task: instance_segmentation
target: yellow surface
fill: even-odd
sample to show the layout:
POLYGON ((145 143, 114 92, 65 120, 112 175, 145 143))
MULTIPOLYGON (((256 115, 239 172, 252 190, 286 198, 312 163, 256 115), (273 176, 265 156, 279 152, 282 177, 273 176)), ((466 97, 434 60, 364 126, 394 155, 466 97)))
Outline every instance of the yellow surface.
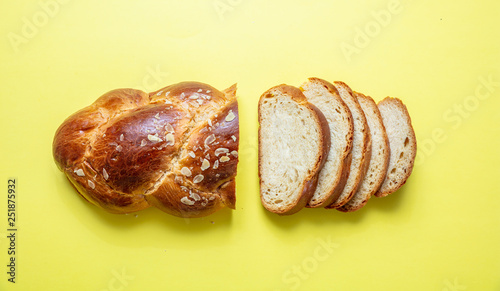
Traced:
POLYGON ((500 1, 462 2, 450 1, 257 1, 235 0, 181 1, 35 1, 2 1, 0 30, 1 164, 0 235, 0 290, 500 290, 500 110, 500 1), (150 91, 182 80, 198 80, 222 89, 238 82, 241 126, 240 161, 237 180, 237 208, 200 219, 177 219, 154 209, 123 216, 109 214, 83 201, 51 160, 51 143, 55 130, 66 117, 113 88, 132 87, 150 91), (409 108, 418 140, 418 162, 406 186, 390 197, 371 200, 364 209, 350 214, 311 208, 286 218, 267 213, 260 205, 257 170, 257 102, 261 93, 279 83, 299 85, 310 76, 347 82, 353 89, 372 96, 377 101, 388 95, 401 98, 409 108), (17 283, 7 283, 7 178, 17 177, 17 283))

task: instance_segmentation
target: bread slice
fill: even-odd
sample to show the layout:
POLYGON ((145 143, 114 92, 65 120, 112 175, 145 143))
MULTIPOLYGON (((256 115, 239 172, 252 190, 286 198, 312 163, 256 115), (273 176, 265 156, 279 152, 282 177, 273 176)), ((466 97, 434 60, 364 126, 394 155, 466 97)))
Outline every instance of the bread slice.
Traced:
POLYGON ((354 196, 344 205, 337 209, 344 212, 350 212, 358 210, 366 204, 368 200, 380 187, 386 176, 390 153, 389 143, 387 135, 380 112, 376 104, 371 97, 362 94, 357 92, 353 92, 364 113, 370 130, 371 142, 371 156, 366 174, 354 196))
POLYGON ((260 97, 258 109, 259 123, 259 171, 261 200, 264 207, 270 211, 282 215, 288 215, 298 212, 308 203, 315 191, 319 172, 324 164, 330 148, 330 134, 327 121, 321 111, 308 102, 306 98, 298 88, 286 85, 279 85, 268 90, 260 97))
POLYGON ((387 134, 390 147, 390 155, 389 164, 385 179, 375 196, 380 197, 386 196, 394 192, 404 185, 412 171, 417 149, 416 138, 408 111, 400 99, 387 97, 378 103, 378 107, 380 111, 387 134))
POLYGON ((348 176, 351 159, 350 153, 351 153, 353 134, 354 130, 351 112, 338 93, 337 89, 330 83, 324 80, 316 78, 309 78, 301 87, 308 101, 320 109, 325 116, 329 125, 331 141, 331 147, 324 166, 319 174, 318 185, 314 194, 306 207, 324 207, 330 204, 338 198, 343 189, 348 176))
POLYGON ((336 81, 334 84, 338 91, 340 96, 349 108, 352 114, 354 127, 353 144, 351 153, 352 159, 350 167, 349 175, 343 190, 338 198, 331 204, 325 207, 329 209, 341 207, 349 201, 357 190, 365 174, 370 158, 371 149, 369 128, 363 111, 360 106, 351 89, 343 82, 336 81))

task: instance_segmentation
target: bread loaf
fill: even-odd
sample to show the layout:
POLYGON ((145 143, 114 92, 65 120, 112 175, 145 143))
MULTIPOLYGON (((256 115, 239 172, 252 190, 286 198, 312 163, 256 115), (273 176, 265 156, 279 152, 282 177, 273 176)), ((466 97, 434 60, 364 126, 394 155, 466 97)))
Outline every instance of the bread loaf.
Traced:
POLYGON ((199 217, 208 215, 224 207, 235 208, 235 182, 238 160, 239 126, 235 84, 222 92, 206 84, 195 82, 182 82, 148 94, 135 89, 118 89, 106 93, 89 106, 68 117, 57 130, 53 142, 53 155, 56 163, 75 187, 80 195, 93 204, 111 213, 128 213, 141 210, 153 205, 166 212, 179 217, 199 217))

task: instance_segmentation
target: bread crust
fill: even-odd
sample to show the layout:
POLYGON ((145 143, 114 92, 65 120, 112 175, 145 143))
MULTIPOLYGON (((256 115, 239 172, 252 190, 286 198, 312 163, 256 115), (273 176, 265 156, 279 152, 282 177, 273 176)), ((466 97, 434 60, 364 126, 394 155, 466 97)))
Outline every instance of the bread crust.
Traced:
POLYGON ((306 206, 313 195, 317 185, 318 174, 326 161, 326 158, 330 149, 330 135, 328 122, 321 111, 315 106, 308 102, 300 89, 286 84, 282 84, 277 86, 273 87, 262 94, 259 100, 258 112, 259 124, 259 162, 258 160, 259 168, 260 193, 262 205, 269 211, 281 215, 290 215, 296 213, 306 206), (269 205, 264 201, 262 192, 263 184, 261 173, 262 161, 262 156, 261 125, 261 120, 262 116, 261 111, 261 105, 264 99, 274 97, 273 91, 279 91, 281 94, 290 96, 295 102, 311 111, 316 119, 322 133, 320 141, 321 144, 319 153, 316 159, 315 165, 308 177, 304 181, 302 186, 299 192, 301 193, 295 204, 290 207, 283 209, 278 209, 269 205))
MULTIPOLYGON (((356 99, 353 95, 353 92, 349 86, 343 82, 339 81, 334 81, 334 87, 341 88, 349 93, 352 99, 352 103, 356 110, 358 111, 362 126, 363 134, 362 132, 361 149, 361 155, 360 162, 358 166, 358 172, 353 181, 353 186, 348 193, 343 193, 347 183, 344 187, 340 196, 329 205, 324 208, 329 209, 333 209, 338 208, 342 206, 348 202, 356 192, 366 172, 369 163, 371 152, 371 141, 368 124, 367 123, 366 118, 359 104, 356 99)), ((356 174, 350 171, 348 176, 347 181, 349 180, 350 176, 356 174)), ((353 113, 353 123, 355 118, 353 113)), ((352 158, 351 160, 351 167, 352 165, 352 158)))
MULTIPOLYGON (((384 197, 395 192, 404 185, 411 174, 413 169, 415 159, 417 150, 417 146, 415 133, 411 122, 411 118, 407 108, 401 100, 397 98, 387 97, 378 103, 378 107, 387 103, 393 103, 400 109, 409 128, 409 132, 410 138, 409 137, 410 155, 408 161, 408 167, 406 168, 405 175, 394 186, 390 187, 385 187, 385 184, 388 177, 386 177, 378 191, 374 195, 377 197, 384 197)), ((393 150, 391 147, 391 151, 393 150)), ((389 144, 390 146, 390 139, 389 144)), ((390 160, 389 163, 390 166, 390 160)))
MULTIPOLYGON (((390 151, 389 143, 384 125, 382 119, 380 112, 377 105, 372 98, 363 94, 358 92, 354 92, 356 98, 365 102, 370 108, 367 110, 372 110, 380 124, 381 128, 381 134, 382 142, 385 146, 386 151, 383 157, 383 161, 380 171, 384 173, 376 178, 369 192, 364 193, 360 193, 360 189, 356 192, 349 202, 336 209, 343 212, 352 212, 358 210, 366 205, 371 196, 377 192, 385 178, 385 174, 389 163, 390 151), (353 202, 357 195, 364 195, 362 202, 353 202)), ((369 160, 367 171, 371 165, 371 160, 373 157, 373 140, 372 138, 371 154, 371 158, 366 160, 369 160)), ((369 133, 373 134, 373 130, 371 128, 369 133)), ((364 179, 369 179, 365 175, 364 179)), ((363 184, 364 180, 360 183, 363 184)))
POLYGON ((139 90, 121 89, 110 91, 99 98, 91 105, 75 113, 65 120, 56 132, 53 143, 53 155, 58 168, 63 171, 82 197, 93 204, 111 213, 128 213, 141 210, 153 205, 168 213, 182 217, 198 217, 206 215, 226 206, 234 209, 235 199, 234 179, 236 175, 238 159, 237 155, 239 136, 238 107, 235 95, 235 85, 222 92, 206 84, 195 82, 181 82, 148 94, 139 90), (203 144, 209 135, 214 135, 214 145, 203 144), (204 158, 210 162, 210 168, 200 170, 204 158), (191 170, 187 177, 181 171, 184 166, 191 170), (220 167, 213 168, 216 158, 220 167), (218 160, 223 156, 227 156, 223 162, 218 160), (222 152, 216 148, 227 149, 222 152))
POLYGON ((308 82, 317 84, 326 88, 339 105, 342 106, 345 112, 350 113, 345 118, 349 120, 349 127, 347 136, 345 137, 347 140, 347 144, 340 156, 340 169, 337 173, 337 176, 331 182, 331 187, 329 192, 324 197, 324 198, 313 203, 309 201, 306 207, 311 208, 316 208, 328 206, 339 197, 344 187, 348 177, 351 160, 351 154, 353 135, 354 131, 352 118, 348 107, 339 95, 337 88, 328 81, 318 78, 313 77, 308 79, 308 82))

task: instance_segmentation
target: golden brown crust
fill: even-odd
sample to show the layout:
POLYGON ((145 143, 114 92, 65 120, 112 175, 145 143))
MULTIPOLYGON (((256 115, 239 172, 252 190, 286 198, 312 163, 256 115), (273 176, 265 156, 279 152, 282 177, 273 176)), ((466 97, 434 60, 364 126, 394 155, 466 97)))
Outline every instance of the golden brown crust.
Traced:
POLYGON ((409 132, 408 132, 410 136, 409 140, 410 152, 409 163, 404 176, 397 184, 392 187, 383 188, 385 181, 385 179, 378 191, 374 195, 377 197, 384 197, 395 192, 404 185, 411 174, 413 169, 415 159, 417 150, 417 146, 415 133, 411 122, 411 118, 407 108, 401 100, 397 98, 387 97, 378 103, 378 107, 386 103, 395 103, 397 107, 399 107, 404 116, 404 117, 409 128, 409 132))
MULTIPOLYGON (((371 142, 369 130, 366 118, 358 102, 354 97, 353 92, 349 86, 343 82, 339 81, 335 81, 333 85, 338 86, 346 90, 351 96, 353 105, 358 112, 359 117, 363 126, 362 139, 361 143, 362 148, 360 149, 362 153, 361 161, 359 166, 359 170, 355 178, 352 182, 353 186, 350 191, 345 195, 341 195, 344 193, 341 193, 340 197, 331 204, 324 208, 329 209, 333 209, 341 207, 349 201, 357 190, 363 178, 367 168, 367 163, 369 163, 370 155, 371 151, 371 142)), ((351 171, 346 179, 349 179, 349 176, 353 174, 351 171)), ((353 113, 353 119, 355 118, 353 113)), ((343 188, 342 192, 345 190, 343 188)))
MULTIPOLYGON (((259 125, 261 122, 261 104, 264 99, 267 98, 273 97, 272 91, 278 90, 281 94, 289 96, 296 102, 313 112, 313 116, 316 118, 321 130, 321 153, 317 156, 315 167, 311 170, 311 174, 305 180, 301 190, 299 192, 301 193, 296 204, 289 208, 280 210, 267 205, 263 199, 263 194, 261 190, 261 201, 263 205, 267 210, 280 215, 290 215, 299 211, 304 208, 314 194, 317 184, 318 175, 326 160, 330 147, 330 134, 328 122, 321 111, 315 106, 308 102, 300 89, 289 85, 282 84, 274 87, 262 94, 259 101, 259 109, 258 113, 259 117, 259 125)), ((259 126, 259 171, 260 187, 262 191, 261 169, 262 165, 262 158, 261 129, 259 126)))
MULTIPOLYGON (((311 208, 315 208, 324 207, 330 205, 333 201, 337 200, 342 191, 343 190, 349 174, 351 159, 351 154, 353 134, 354 133, 352 121, 352 116, 345 116, 350 122, 350 128, 346 137, 346 139, 350 141, 344 150, 341 156, 340 170, 338 175, 332 183, 336 187, 333 187, 330 193, 326 195, 326 198, 313 204, 312 205, 310 200, 306 206, 306 207, 311 208)), ((313 77, 308 79, 309 82, 316 83, 326 88, 332 96, 337 99, 337 102, 343 106, 346 112, 350 112, 348 107, 340 97, 337 89, 334 85, 327 81, 316 77, 313 77)))
POLYGON ((150 203, 171 214, 186 217, 197 217, 209 214, 225 206, 234 208, 235 198, 234 182, 238 160, 239 124, 235 84, 223 93, 206 84, 194 82, 184 82, 166 87, 150 94, 132 89, 119 89, 106 93, 92 104, 67 118, 56 132, 53 143, 53 154, 57 165, 66 175, 81 195, 90 202, 112 213, 128 213, 149 207, 150 203), (200 200, 184 195, 184 187, 198 193, 200 200), (189 175, 185 175, 183 168, 189 169, 189 175), (206 144, 207 136, 212 136, 206 144), (216 159, 220 165, 214 166, 216 159))
MULTIPOLYGON (((373 114, 380 124, 381 128, 381 135, 382 141, 385 145, 384 157, 382 165, 380 165, 380 170, 383 174, 377 177, 376 176, 376 180, 372 181, 373 185, 369 193, 363 193, 363 195, 366 195, 361 202, 354 203, 350 202, 355 198, 353 197, 350 201, 339 208, 336 209, 343 212, 352 212, 358 210, 366 205, 371 196, 379 189, 382 183, 385 178, 385 175, 389 161, 390 151, 389 147, 389 143, 384 125, 383 124, 381 115, 377 105, 372 98, 363 94, 358 92, 354 92, 356 98, 360 100, 369 106, 368 110, 373 114)), ((371 156, 368 160, 367 166, 369 167, 371 160, 371 156)), ((373 153, 373 147, 369 147, 371 148, 370 157, 373 153)), ((369 134, 373 134, 371 130, 369 134)), ((354 194, 358 196, 358 193, 354 194)), ((376 149, 379 151, 381 149, 376 149)), ((363 178, 367 179, 368 177, 363 178)))

